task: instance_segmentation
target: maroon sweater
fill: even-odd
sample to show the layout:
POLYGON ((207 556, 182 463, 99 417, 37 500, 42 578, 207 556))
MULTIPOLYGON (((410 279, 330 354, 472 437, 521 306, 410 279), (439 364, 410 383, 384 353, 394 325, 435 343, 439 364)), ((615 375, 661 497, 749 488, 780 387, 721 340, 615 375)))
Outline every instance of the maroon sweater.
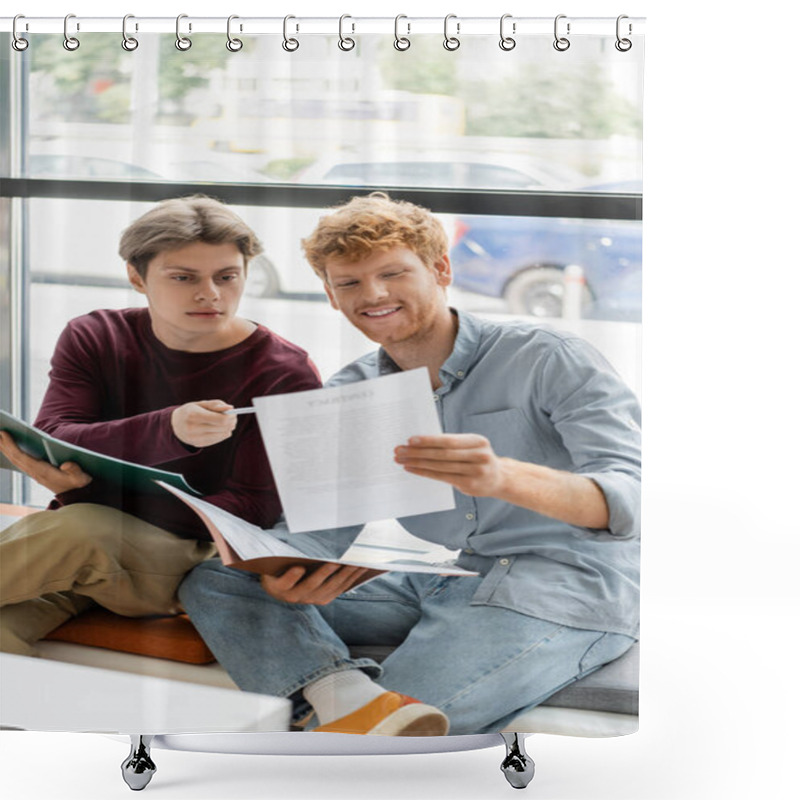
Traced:
MULTIPOLYGON (((53 436, 118 458, 179 473, 210 502, 261 527, 272 526, 282 509, 254 414, 240 416, 232 438, 205 448, 194 448, 176 439, 169 420, 174 408, 191 401, 220 399, 236 407, 252 405, 253 397, 319 388, 319 374, 305 351, 261 326, 240 344, 217 352, 197 353, 169 349, 154 336, 147 308, 100 310, 72 320, 61 335, 51 362, 50 381, 35 425, 53 436)), ((116 507, 183 537, 208 540, 210 536, 198 516, 181 501, 164 490, 144 495, 94 479, 87 487, 59 494, 50 508, 84 501, 116 507)))

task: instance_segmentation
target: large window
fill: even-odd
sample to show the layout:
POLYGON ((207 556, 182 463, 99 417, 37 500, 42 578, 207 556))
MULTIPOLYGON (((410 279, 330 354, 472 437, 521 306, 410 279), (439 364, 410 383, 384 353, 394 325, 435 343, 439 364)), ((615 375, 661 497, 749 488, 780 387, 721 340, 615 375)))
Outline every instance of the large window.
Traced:
MULTIPOLYGON (((413 56, 395 50, 390 36, 360 36, 355 51, 341 53, 336 36, 306 37, 297 53, 286 54, 274 37, 249 38, 241 52, 229 53, 221 36, 196 36, 190 51, 177 52, 172 34, 142 36, 136 52, 124 52, 115 33, 85 35, 75 53, 64 52, 60 36, 39 34, 25 53, 15 53, 0 36, 2 150, 0 154, 3 303, 2 406, 33 420, 47 382, 48 359, 66 320, 95 308, 138 304, 141 297, 128 289, 117 248, 120 231, 157 199, 199 191, 233 202, 263 240, 266 252, 252 264, 243 313, 307 348, 325 376, 371 347, 326 305, 318 278, 303 261, 299 244, 325 207, 373 187, 426 205, 441 214, 451 238, 454 272, 453 305, 483 314, 522 316, 571 328, 595 342, 638 392, 641 304, 641 88, 638 67, 613 51, 613 37, 597 39, 579 58, 560 58, 546 39, 503 53, 492 36, 454 52, 444 51, 439 37, 416 37, 413 56)), ((44 502, 30 486, 17 499, 44 502)), ((4 472, 3 499, 11 498, 11 484, 4 472)))

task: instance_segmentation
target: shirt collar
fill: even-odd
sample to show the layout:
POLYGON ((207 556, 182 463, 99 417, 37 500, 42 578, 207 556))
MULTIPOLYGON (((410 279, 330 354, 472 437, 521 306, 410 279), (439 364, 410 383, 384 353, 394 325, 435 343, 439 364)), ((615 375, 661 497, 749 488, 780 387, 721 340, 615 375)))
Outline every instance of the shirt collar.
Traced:
MULTIPOLYGON (((471 314, 452 308, 451 311, 457 316, 459 325, 453 350, 440 369, 440 375, 450 377, 444 383, 449 383, 456 379, 463 379, 468 373, 475 359, 480 342, 481 336, 480 321, 471 314)), ((378 367, 379 375, 391 374, 401 371, 400 367, 394 362, 382 347, 378 351, 378 367)))
POLYGON ((382 376, 383 375, 390 374, 402 371, 399 367, 381 346, 378 351, 378 356, 377 360, 378 366, 378 374, 382 376))

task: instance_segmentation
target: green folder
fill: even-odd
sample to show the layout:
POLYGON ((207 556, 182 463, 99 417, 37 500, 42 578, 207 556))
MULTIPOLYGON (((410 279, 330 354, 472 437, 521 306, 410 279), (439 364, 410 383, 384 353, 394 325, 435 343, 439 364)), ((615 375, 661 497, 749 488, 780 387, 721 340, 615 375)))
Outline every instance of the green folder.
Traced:
MULTIPOLYGON (((33 457, 44 460, 57 467, 68 461, 76 463, 89 475, 133 490, 158 493, 164 490, 152 481, 160 481, 196 495, 202 494, 190 486, 182 475, 125 461, 65 442, 37 429, 4 410, 0 410, 0 429, 12 435, 18 447, 33 457)), ((0 468, 16 470, 15 466, 0 453, 0 468)))

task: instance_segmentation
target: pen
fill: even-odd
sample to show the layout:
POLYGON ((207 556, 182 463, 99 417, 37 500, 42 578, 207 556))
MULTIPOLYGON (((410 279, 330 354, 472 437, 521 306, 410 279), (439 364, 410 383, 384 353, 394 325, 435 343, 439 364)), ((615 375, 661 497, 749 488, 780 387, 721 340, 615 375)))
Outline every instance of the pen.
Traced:
POLYGON ((233 415, 239 415, 251 413, 255 413, 256 410, 255 407, 244 407, 240 408, 236 408, 225 411, 224 414, 233 415))

